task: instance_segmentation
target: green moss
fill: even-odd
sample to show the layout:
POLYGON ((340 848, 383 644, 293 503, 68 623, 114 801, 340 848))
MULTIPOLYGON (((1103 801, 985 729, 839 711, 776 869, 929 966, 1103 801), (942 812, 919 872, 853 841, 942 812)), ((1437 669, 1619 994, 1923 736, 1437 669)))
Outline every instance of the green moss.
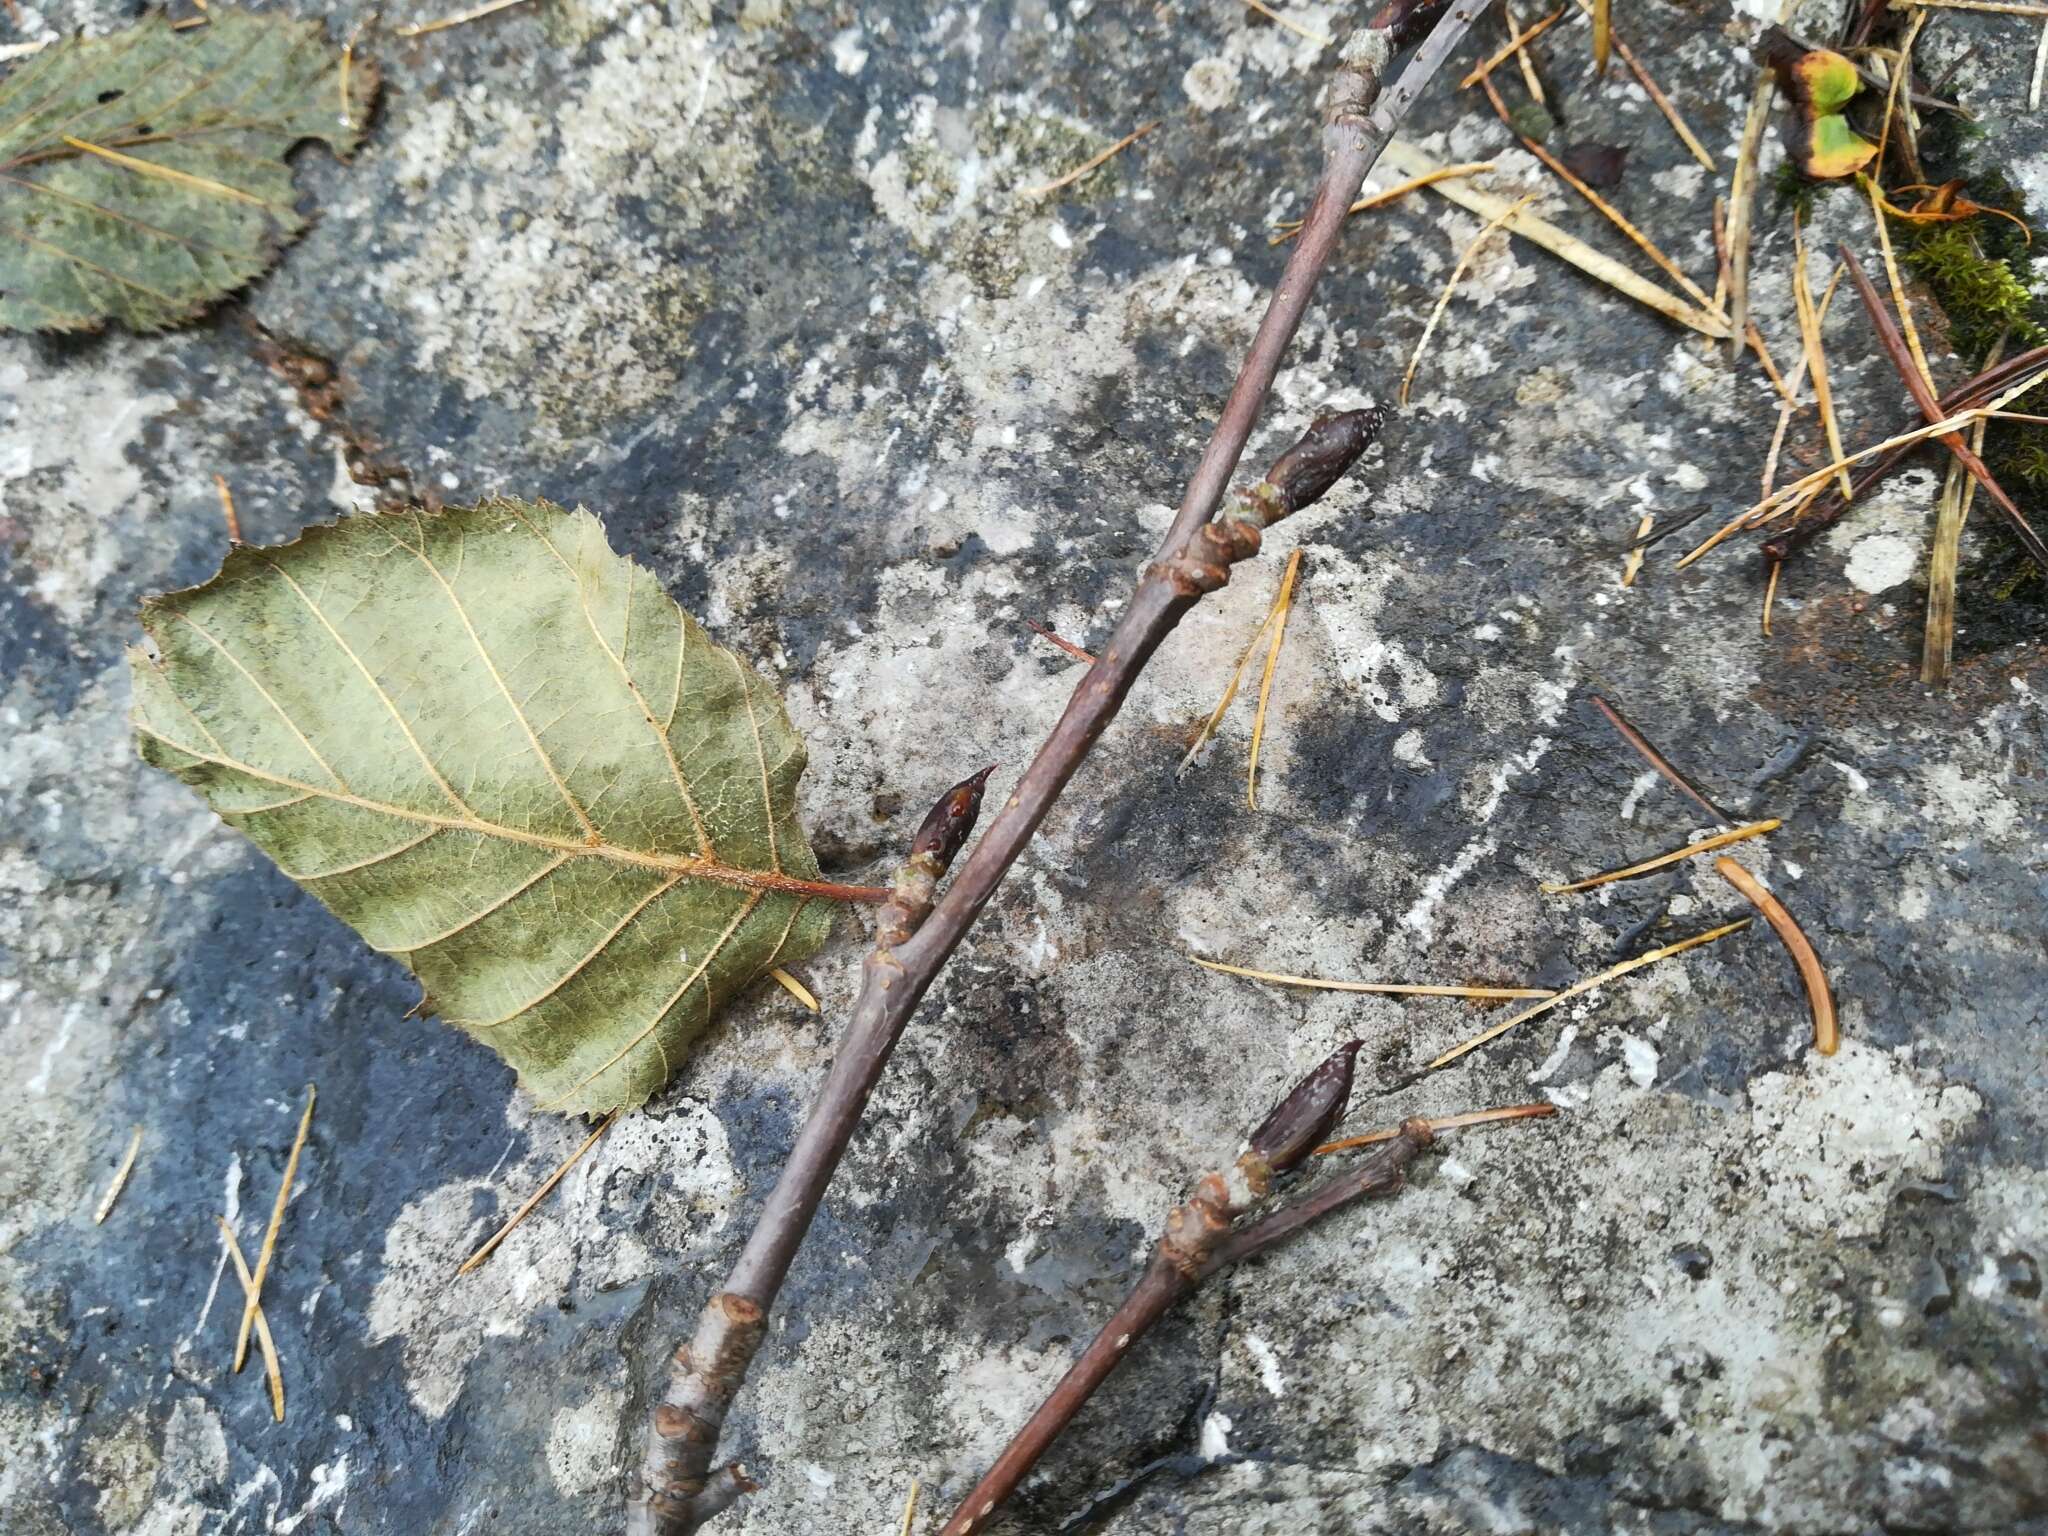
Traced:
POLYGON ((1982 356, 2008 330, 2013 346, 2034 346, 2048 340, 2048 300, 2030 291, 2023 277, 2026 267, 1999 248, 2006 243, 1995 230, 1982 228, 2005 221, 1979 217, 1955 223, 1919 225, 1894 220, 1894 227, 1905 230, 1903 260, 1909 269, 1926 279, 1947 316, 1956 350, 1964 356, 1982 356))

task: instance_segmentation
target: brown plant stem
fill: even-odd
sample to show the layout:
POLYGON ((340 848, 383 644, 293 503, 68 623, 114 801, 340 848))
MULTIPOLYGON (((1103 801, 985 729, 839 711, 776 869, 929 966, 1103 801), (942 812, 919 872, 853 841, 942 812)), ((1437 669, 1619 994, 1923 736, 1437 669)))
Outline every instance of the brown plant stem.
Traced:
POLYGON ((1358 1199, 1398 1192, 1408 1164, 1434 1139, 1425 1120, 1404 1121, 1399 1133, 1347 1171, 1324 1182, 1311 1193, 1242 1230, 1231 1231, 1232 1221, 1265 1191, 1256 1183, 1246 1190, 1238 1169, 1204 1175, 1189 1200, 1170 1214, 1166 1230, 1134 1288, 942 1528, 939 1536, 971 1536, 1012 1494, 1098 1388, 1152 1326, 1214 1274, 1277 1243, 1314 1220, 1358 1199))
POLYGON ((1253 488, 1244 516, 1211 522, 1363 178, 1418 95, 1487 1, 1455 0, 1392 88, 1380 92, 1391 49, 1415 19, 1408 8, 1390 6, 1382 29, 1353 33, 1329 91, 1323 174, 1302 233, 1171 528, 1099 659, 1082 675, 1064 713, 949 889, 928 913, 923 909, 956 848, 916 849, 897 880, 900 897, 885 907, 840 1050, 733 1270, 705 1308, 692 1339, 676 1351, 647 1427, 642 1463, 626 1504, 628 1536, 686 1536, 731 1501, 729 1473, 709 1470, 721 1426, 765 1332, 766 1317, 892 1049, 917 1005, 1119 707, 1153 652, 1200 597, 1226 583, 1230 565, 1257 552, 1261 528, 1306 504, 1271 482, 1253 488))

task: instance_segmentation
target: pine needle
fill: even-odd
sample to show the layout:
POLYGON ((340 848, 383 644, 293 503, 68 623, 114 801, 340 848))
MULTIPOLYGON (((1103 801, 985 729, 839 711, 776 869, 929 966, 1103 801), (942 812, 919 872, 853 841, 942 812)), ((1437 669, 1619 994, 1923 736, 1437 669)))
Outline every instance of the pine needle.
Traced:
POLYGON ((1176 778, 1183 776, 1201 750, 1212 737, 1240 687, 1245 670, 1261 638, 1265 636, 1273 621, 1273 614, 1270 608, 1268 613, 1246 644, 1239 657, 1223 694, 1176 769, 1176 778))
MULTIPOLYGON (((275 1247, 276 1240, 290 1195, 301 1153, 308 1134, 316 1100, 316 1088, 309 1083, 307 1101, 290 1151, 268 1225, 260 1246, 253 1279, 250 1283, 238 1334, 233 1369, 239 1374, 246 1361, 250 1332, 260 1309, 260 1293, 275 1247)), ((281 1397, 277 1417, 282 1418, 281 1397)))
POLYGON ((1833 1001, 1824 969, 1806 936, 1782 904, 1747 870, 1731 857, 1723 856, 1715 860, 1715 870, 1751 902, 1767 920, 1795 962, 1805 985, 1813 1017, 1815 1048, 1823 1055, 1834 1055, 1839 1047, 1839 1033, 1833 1001))
POLYGON ((221 503, 229 541, 231 545, 239 545, 242 541, 235 501, 231 489, 223 476, 216 474, 214 478, 221 503))
POLYGON ((1771 635, 1772 611, 1783 565, 1783 560, 1773 560, 1770 565, 1768 578, 1761 611, 1760 626, 1762 635, 1768 639, 1771 635))
POLYGON ((1604 77, 1607 71, 1612 38, 1611 19, 1611 0, 1593 0, 1593 52, 1596 77, 1604 77))
MULTIPOLYGON (((1801 218, 1795 210, 1793 222, 1794 242, 1792 288, 1807 367, 1830 451, 1839 461, 1844 453, 1838 421, 1834 409, 1819 321, 1809 285, 1801 218)), ((1853 490, 1847 468, 1838 471, 1840 490, 1845 503, 1853 499, 1853 490)))
POLYGON ((1245 5, 1286 29, 1321 47, 1333 46, 1333 41, 1272 9, 1261 0, 1244 0, 1245 5))
MULTIPOLYGON (((1664 116, 1681 142, 1709 173, 1717 173, 1718 167, 1672 103, 1621 37, 1609 29, 1613 50, 1620 55, 1646 93, 1664 116)), ((1581 10, 1591 16, 1594 8, 1590 0, 1575 0, 1581 10)))
POLYGON ((107 1189, 94 1213, 93 1220, 95 1225, 103 1224, 111 1212, 131 1173, 137 1159, 143 1138, 143 1127, 138 1123, 134 1128, 128 1145, 107 1189))
POLYGON ((269 1384, 274 1421, 283 1423, 285 1416, 285 1399, 279 1358, 266 1317, 258 1301, 259 1282, 251 1273, 232 1228, 224 1217, 216 1217, 227 1246, 227 1250, 245 1292, 246 1306, 253 1309, 255 1331, 269 1384))
POLYGON ((1547 988, 1507 988, 1368 982, 1332 980, 1256 970, 1189 956, 1193 963, 1207 970, 1275 984, 1299 986, 1314 989, 1380 995, 1402 995, 1448 997, 1490 1001, 1545 998, 1554 994, 1547 988))
POLYGON ((1954 9, 2020 16, 2048 18, 2048 4, 2026 3, 2022 0, 1911 0, 1914 5, 1945 9, 1954 9))
POLYGON ((1398 395, 1399 404, 1404 407, 1408 404, 1411 384, 1425 350, 1447 308, 1453 293, 1480 247, 1496 230, 1502 228, 1533 201, 1536 194, 1525 195, 1493 217, 1463 250, 1423 329, 1404 373, 1398 395))
POLYGON ((1489 76, 1492 70, 1512 56, 1526 59, 1525 48, 1566 14, 1565 8, 1561 6, 1527 29, 1518 31, 1510 19, 1510 42, 1478 65, 1459 81, 1460 89, 1468 88, 1489 76))
POLYGON ((472 22, 525 2, 525 0, 489 0, 489 2, 465 11, 428 22, 394 29, 396 36, 413 37, 425 35, 472 22))
POLYGON ((1046 626, 1027 619, 1025 625, 1041 637, 1076 659, 1092 665, 1096 660, 1095 656, 1079 646, 1065 639, 1046 626))
MULTIPOLYGON (((1918 35, 1928 16, 1926 10, 1916 10, 1898 49, 1895 62, 1888 82, 1877 153, 1872 162, 1881 171, 1902 84, 1911 72, 1911 57, 1918 35)), ((1906 158, 1909 163, 1916 163, 1914 155, 1909 152, 1906 158)))
POLYGON ((1563 1002, 1594 989, 1631 972, 1748 927, 1752 920, 1743 918, 1616 965, 1574 984, 1442 1054, 1427 1064, 1421 1071, 1433 1071, 1459 1058, 1522 1023, 1546 1012, 1563 1002))
MULTIPOLYGON (((1725 317, 1696 307, 1529 210, 1516 213, 1506 199, 1484 192, 1462 180, 1433 183, 1431 189, 1448 201, 1484 217, 1498 217, 1504 227, 1629 298, 1712 339, 1726 339, 1733 334, 1725 317)), ((1439 169, 1429 156, 1408 142, 1395 138, 1382 153, 1381 162, 1402 175, 1419 176, 1439 169)))
POLYGON ((796 977, 784 969, 778 967, 771 969, 770 976, 812 1014, 821 1013, 820 1005, 814 994, 796 977))
POLYGON ((1158 119, 1141 126, 1079 166, 1050 182, 1024 191, 1019 195, 1029 198, 1041 198, 1075 183, 1089 175, 1123 150, 1161 125, 1158 119))
POLYGON ((190 188, 258 207, 271 207, 263 199, 241 189, 176 169, 150 160, 121 153, 65 134, 60 136, 62 142, 70 148, 96 156, 143 175, 172 182, 190 188))
POLYGON ((1502 0, 1502 13, 1511 40, 1517 47, 1515 58, 1531 96, 1539 105, 1547 108, 1547 97, 1530 54, 1525 46, 1527 40, 1510 0, 1502 0))
POLYGON ((1591 701, 1631 748, 1656 772, 1725 827, 1734 826, 1733 821, 1667 759, 1616 707, 1598 694, 1592 694, 1591 701))
MULTIPOLYGON (((1388 189, 1364 197, 1353 203, 1347 211, 1347 217, 1392 203, 1412 192, 1445 180, 1495 170, 1494 162, 1463 163, 1440 167, 1424 175, 1412 177, 1388 189)), ((1303 226, 1305 220, 1291 220, 1275 225, 1276 232, 1269 240, 1269 246, 1276 246, 1294 238, 1303 226)))
POLYGON ((2043 101, 2044 78, 2048 78, 2048 20, 2044 20, 2041 36, 2038 43, 2028 93, 2028 111, 2037 112, 2041 109, 2043 101))
POLYGON ((1632 586, 1642 567, 1646 554, 1646 542, 1653 529, 1655 520, 1653 513, 1645 512, 1642 516, 1632 545, 1625 557, 1620 584, 1625 588, 1632 586))
POLYGON ((1939 393, 1919 337, 1902 284, 1883 209, 1883 199, 1874 177, 1861 178, 1871 202, 1880 248, 1894 306, 1900 320, 1902 331, 1916 367, 1931 393, 1939 393))
POLYGON ((512 1231, 524 1221, 574 1166, 596 1143, 616 1120, 620 1111, 614 1108, 589 1135, 541 1184, 518 1208, 455 1272, 459 1276, 470 1273, 483 1264, 512 1231))
POLYGON ((1716 833, 1703 839, 1630 866, 1604 872, 1569 883, 1542 882, 1541 890, 1551 895, 1577 892, 1644 874, 1704 853, 1777 830, 1783 824, 1776 817, 1716 833))
POLYGON ((1592 187, 1571 171, 1537 140, 1516 129, 1503 100, 1489 78, 1481 82, 1490 102, 1502 120, 1532 154, 1606 218, 1689 296, 1695 302, 1725 324, 1727 317, 1721 314, 1712 299, 1701 289, 1645 234, 1609 203, 1592 187))
POLYGON ((0 44, 0 62, 6 62, 13 59, 32 55, 49 46, 56 38, 46 38, 40 40, 6 44, 0 44))
POLYGON ((1261 680, 1252 731, 1247 774, 1247 803, 1250 810, 1258 810, 1256 795, 1257 773, 1272 682, 1285 636, 1302 555, 1301 549, 1297 548, 1290 553, 1284 569, 1280 587, 1268 620, 1272 631, 1269 648, 1261 680))
MULTIPOLYGON (((1426 1123, 1432 1133, 1498 1122, 1553 1116, 1558 1112, 1555 1104, 1546 1101, 1428 1119, 1426 1123)), ((1381 1129, 1329 1142, 1315 1148, 1312 1155, 1321 1156, 1389 1141, 1401 1134, 1399 1127, 1381 1129)))
POLYGON ((919 1480, 913 1476, 899 1532, 899 1536, 912 1536, 913 1528, 921 1490, 919 1480))

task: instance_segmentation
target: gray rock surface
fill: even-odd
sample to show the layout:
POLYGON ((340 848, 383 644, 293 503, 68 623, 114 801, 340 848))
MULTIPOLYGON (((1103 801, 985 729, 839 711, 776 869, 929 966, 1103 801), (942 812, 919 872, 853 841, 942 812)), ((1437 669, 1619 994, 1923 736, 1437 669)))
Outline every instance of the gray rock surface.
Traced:
MULTIPOLYGON (((1348 1036, 1365 1037, 1359 1124, 1549 1095, 1559 1119, 1457 1139, 1394 1201, 1344 1216, 1218 1285, 1137 1353, 1015 1505, 1015 1533, 2048 1530, 2044 1378, 2043 681, 2039 595, 1993 600, 2004 537, 1979 516, 1966 553, 1958 679, 1939 695, 1917 683, 1924 553, 1938 460, 1902 475, 1787 571, 1770 640, 1746 549, 1675 572, 1669 545, 1623 590, 1617 552, 1642 514, 1726 516, 1751 500, 1777 412, 1761 378, 1526 246, 1494 243, 1461 286, 1383 452, 1193 618, 1164 654, 911 1028, 796 1272, 732 1441, 769 1484, 720 1528, 743 1533, 892 1530, 913 1476, 935 1504, 964 1490, 1130 1280, 1164 1212, 1291 1078, 1348 1036), (1787 819, 1740 854, 1802 918, 1834 974, 1847 1043, 1819 1059, 1791 964, 1761 928, 1629 977, 1407 1091, 1374 1095, 1487 1018, 1462 1005, 1283 992, 1195 970, 1189 951, 1299 973, 1559 985, 1599 968, 1661 911, 1674 937, 1741 909, 1704 867, 1558 899, 1537 883, 1647 855, 1703 826, 1586 705, 1607 690, 1732 811, 1787 819), (1305 582, 1274 689, 1258 813, 1243 810, 1244 705, 1182 783, 1170 771, 1299 542, 1305 582)), ((499 489, 585 504, 721 638, 779 676, 814 753, 805 813, 829 869, 880 873, 938 790, 987 761, 1021 766, 1075 677, 1023 620, 1096 643, 1168 514, 1281 262, 1265 232, 1306 200, 1322 50, 1236 6, 540 2, 434 36, 373 40, 389 89, 355 166, 301 158, 318 227, 247 297, 175 336, 0 340, 0 1051, 0 1525, 11 1536, 65 1532, 534 1533, 607 1528, 650 1369, 732 1255, 830 1052, 862 948, 853 920, 808 972, 824 1021, 764 985, 647 1111, 625 1120, 476 1275, 453 1269, 583 1134, 523 1103, 488 1052, 408 1010, 413 986, 129 747, 123 655, 140 595, 204 579, 222 553, 216 471, 260 542, 369 502, 345 466, 385 464, 450 500, 499 489), (321 1100, 267 1293, 292 1407, 274 1426, 257 1375, 230 1376, 234 1299, 212 1217, 260 1235, 309 1080, 321 1100), (1024 193, 1153 117, 1160 129, 1088 182, 1044 200, 1024 193), (110 1221, 90 1214, 134 1125, 143 1154, 110 1221), (339 404, 295 389, 279 354, 330 360, 339 404)), ((1387 398, 1475 218, 1415 197, 1353 225, 1252 451, 1269 456, 1318 408, 1387 398)), ((1546 54, 1569 134, 1631 147, 1620 203, 1696 275, 1711 272, 1710 183, 1626 76, 1589 92, 1577 20, 1546 54)), ((1726 169, 1749 91, 1748 16, 1642 0, 1620 22, 1726 169)), ((1620 243, 1507 140, 1480 100, 1439 86, 1414 133, 1606 249, 1620 243)), ((1997 110, 2006 172, 2048 214, 2039 125, 2014 127, 2033 36, 2017 19, 1939 17, 1930 33, 1985 36, 1952 88, 1997 110)), ((1846 295, 1827 329, 1846 422, 1873 437, 1903 420, 1897 388, 1846 295)), ((1776 356, 1792 357, 1788 212, 1759 202, 1757 304, 1776 356)), ((1837 195, 1818 202, 1815 273, 1834 237, 1870 246, 1863 206, 1837 195)), ((30 30, 118 26, 118 7, 21 1, 30 30)), ((1329 32, 1340 9, 1302 3, 1289 16, 1329 32)))

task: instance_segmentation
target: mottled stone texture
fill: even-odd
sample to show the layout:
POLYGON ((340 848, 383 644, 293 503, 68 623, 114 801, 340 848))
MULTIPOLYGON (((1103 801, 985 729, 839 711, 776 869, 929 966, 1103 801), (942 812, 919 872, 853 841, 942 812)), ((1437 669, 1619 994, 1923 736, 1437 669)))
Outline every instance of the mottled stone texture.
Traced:
MULTIPOLYGON (((1250 567, 1172 642, 911 1028, 797 1271, 731 1438, 769 1486, 721 1526, 738 1534, 887 1530, 916 1475, 936 1502, 963 1489, 1129 1281, 1163 1213, 1294 1075, 1358 1033, 1361 1123, 1550 1095, 1559 1119, 1452 1141, 1399 1200, 1344 1216, 1211 1290, 1137 1354, 1017 1503, 1015 1533, 2042 1530, 2044 1198, 2041 586, 1996 598, 2010 555, 1982 513, 1966 550, 1957 682, 1937 695, 1916 682, 1924 548, 1939 461, 1914 468, 1787 571, 1769 641, 1746 548, 1675 574, 1667 548, 1623 591, 1617 550, 1642 514, 1726 516, 1752 499, 1776 411, 1761 378, 1525 246, 1489 246, 1450 308, 1406 412, 1356 477, 1271 542, 1305 547, 1304 584, 1274 691, 1257 815, 1242 806, 1244 706, 1182 783, 1170 770, 1270 594, 1277 557, 1250 567), (1734 895, 1694 866, 1570 899, 1536 885, 1682 842, 1702 818, 1629 756, 1584 700, 1607 690, 1732 810, 1788 822, 1740 853, 1798 912, 1835 974, 1847 1044, 1820 1060, 1786 955, 1760 930, 1639 973, 1407 1091, 1380 1089, 1487 1019, 1464 1006, 1284 993, 1195 970, 1186 952, 1331 975, 1564 984, 1662 911, 1670 937, 1737 911, 1734 895)), ((854 921, 808 971, 824 1020, 763 987, 647 1112, 623 1122, 479 1274, 454 1265, 576 1143, 581 1127, 531 1113, 489 1053, 407 1013, 412 986, 128 747, 122 652, 142 593, 203 578, 222 552, 215 471, 262 542, 355 506, 343 443, 449 499, 500 490, 588 505, 722 639, 780 678, 814 754, 804 813, 831 870, 879 874, 937 791, 988 761, 1019 767, 1075 675, 1024 619, 1093 645, 1167 516, 1281 260, 1265 233, 1306 201, 1320 50, 1235 5, 539 2, 410 42, 367 33, 390 87, 356 166, 303 157, 318 226, 247 299, 172 337, 0 341, 0 1050, 0 1524, 9 1532, 532 1533, 605 1529, 648 1370, 731 1255, 829 1053, 861 949, 854 921), (256 1241, 309 1079, 321 1102, 267 1293, 292 1407, 275 1427, 256 1376, 229 1376, 234 1294, 210 1223, 222 1208, 256 1241), (341 408, 318 415, 264 359, 263 332, 336 368, 341 408), (1021 195, 1148 119, 1161 127, 1090 181, 1046 200, 1021 195), (142 1160, 110 1222, 89 1215, 132 1125, 142 1160)), ((1274 453, 1318 410, 1386 399, 1474 218, 1422 197, 1353 225, 1253 452, 1274 453)), ((1545 46, 1567 136, 1630 146, 1620 204, 1705 278, 1712 185, 1626 76, 1591 92, 1576 19, 1545 46)), ((1619 22, 1726 167, 1750 87, 1744 14, 1625 0, 1619 22)), ((2019 20, 1941 16, 1929 31, 1995 129, 1949 153, 1988 154, 2048 214, 2039 125, 2019 117, 2033 33, 2019 20)), ((1416 131, 1607 249, 1620 243, 1446 84, 1416 131)), ((1846 297, 1827 326, 1849 431, 1900 425, 1904 400, 1846 297)), ((1793 357, 1787 210, 1759 204, 1757 303, 1776 356, 1793 357)), ((1835 237, 1870 246, 1866 211, 1839 194, 1816 206, 1815 277, 1835 237)), ((31 28, 113 27, 118 7, 21 1, 31 28)), ((1348 18, 1309 3, 1289 14, 1327 32, 1348 18)))

